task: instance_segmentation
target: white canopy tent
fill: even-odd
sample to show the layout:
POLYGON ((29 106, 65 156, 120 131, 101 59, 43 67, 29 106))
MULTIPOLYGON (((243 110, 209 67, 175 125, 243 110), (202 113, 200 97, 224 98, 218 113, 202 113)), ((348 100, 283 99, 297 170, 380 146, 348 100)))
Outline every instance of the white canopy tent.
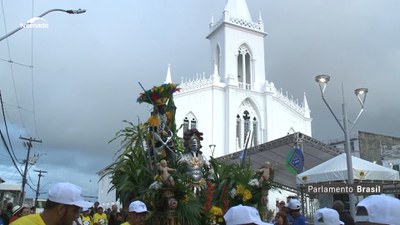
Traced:
POLYGON ((20 184, 12 183, 5 182, 0 184, 0 207, 5 208, 6 201, 7 202, 12 202, 15 204, 17 204, 20 197, 21 192, 21 188, 22 188, 20 184))
MULTIPOLYGON (((296 176, 296 184, 304 184, 317 183, 337 181, 344 181, 348 180, 347 167, 346 155, 347 154, 343 153, 312 168, 296 176)), ((355 182, 356 181, 385 181, 398 182, 400 181, 399 172, 395 170, 384 167, 370 162, 357 157, 352 156, 353 172, 355 182)))
POLYGON ((21 185, 16 183, 12 183, 6 182, 5 183, 1 183, 0 186, 0 191, 21 191, 21 185))

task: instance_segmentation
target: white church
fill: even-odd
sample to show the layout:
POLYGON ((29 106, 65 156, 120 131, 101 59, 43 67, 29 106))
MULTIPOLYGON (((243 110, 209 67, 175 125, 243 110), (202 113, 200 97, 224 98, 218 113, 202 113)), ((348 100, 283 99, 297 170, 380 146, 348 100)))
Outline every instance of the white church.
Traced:
MULTIPOLYGON (((244 148, 247 138, 249 147, 273 140, 294 132, 300 132, 311 137, 311 122, 310 111, 305 94, 301 104, 290 97, 275 87, 273 82, 268 82, 265 70, 264 42, 267 34, 264 30, 263 20, 260 15, 258 21, 254 22, 249 11, 246 0, 227 0, 222 16, 217 22, 211 21, 209 34, 205 37, 209 40, 211 61, 214 66, 212 75, 198 77, 182 83, 178 86, 182 89, 174 95, 174 100, 177 107, 176 118, 177 125, 184 124, 184 129, 196 127, 199 131, 204 133, 202 144, 204 154, 217 157, 238 151, 244 148)), ((169 69, 166 82, 172 82, 169 69)))
MULTIPOLYGON (((202 151, 205 156, 220 157, 244 149, 248 143, 247 148, 274 140, 295 132, 300 132, 311 137, 311 122, 310 111, 305 94, 301 103, 275 87, 273 82, 268 81, 265 69, 266 65, 264 53, 264 42, 267 34, 264 30, 264 26, 261 16, 254 22, 249 11, 246 0, 227 0, 221 18, 217 21, 211 20, 209 33, 206 38, 210 41, 210 65, 213 65, 213 74, 192 78, 179 84, 180 91, 174 94, 174 99, 177 109, 175 118, 177 125, 184 124, 178 135, 182 136, 184 129, 196 128, 203 133, 202 151)), ((99 183, 99 197, 98 201, 104 204, 115 201, 115 190, 108 193, 111 181, 105 177, 99 183)), ((175 83, 169 66, 166 77, 165 83, 175 83)), ((101 177, 104 170, 97 173, 101 177)))

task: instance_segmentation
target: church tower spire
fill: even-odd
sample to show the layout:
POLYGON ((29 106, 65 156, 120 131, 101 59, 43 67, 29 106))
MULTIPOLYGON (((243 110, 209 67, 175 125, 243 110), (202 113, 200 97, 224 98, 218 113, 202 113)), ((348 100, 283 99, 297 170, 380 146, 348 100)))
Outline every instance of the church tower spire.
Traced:
POLYGON ((205 131, 203 143, 207 146, 216 146, 214 156, 220 156, 235 152, 244 148, 249 137, 252 146, 279 138, 287 134, 290 129, 297 132, 301 132, 307 135, 311 134, 311 120, 309 107, 305 96, 303 105, 277 90, 272 82, 267 82, 264 40, 267 34, 264 30, 264 22, 260 14, 251 15, 246 0, 227 0, 219 18, 213 15, 209 23, 209 32, 207 38, 210 44, 210 77, 198 76, 192 80, 184 81, 179 85, 180 91, 174 94, 175 105, 179 108, 176 113, 176 120, 183 124, 181 136, 186 129, 195 128, 201 131, 205 131))
POLYGON ((305 114, 303 115, 307 118, 310 118, 311 114, 310 116, 311 111, 309 107, 305 91, 304 93, 304 97, 303 104, 305 114))
POLYGON ((170 68, 170 64, 168 64, 168 67, 165 81, 164 82, 165 84, 172 83, 172 78, 170 68))
POLYGON ((251 17, 246 0, 227 0, 225 6, 221 20, 215 22, 212 20, 210 24, 210 32, 207 37, 210 41, 211 46, 212 66, 217 66, 221 80, 225 84, 243 89, 261 91, 264 87, 266 76, 265 71, 264 42, 264 38, 267 34, 264 31, 264 25, 262 21, 254 22, 251 17))
POLYGON ((241 19, 245 21, 252 21, 251 17, 247 4, 246 0, 227 0, 226 5, 225 3, 224 13, 230 14, 228 15, 232 18, 234 18, 241 19))

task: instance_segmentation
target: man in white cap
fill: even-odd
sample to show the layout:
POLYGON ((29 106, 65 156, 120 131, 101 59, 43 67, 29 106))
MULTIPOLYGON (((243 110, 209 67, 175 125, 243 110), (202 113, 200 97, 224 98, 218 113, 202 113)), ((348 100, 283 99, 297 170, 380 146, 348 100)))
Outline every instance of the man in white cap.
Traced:
POLYGON ((97 212, 93 215, 93 225, 107 225, 108 223, 108 219, 106 213, 104 213, 104 208, 100 203, 97 208, 97 212))
POLYGON ((10 224, 13 225, 56 225, 71 225, 72 223, 79 215, 80 208, 85 207, 91 207, 93 204, 90 202, 84 201, 82 197, 82 192, 80 187, 70 183, 57 183, 49 189, 48 194, 48 198, 43 212, 39 214, 32 214, 22 217, 10 224))
POLYGON ((137 200, 130 203, 128 211, 128 221, 120 225, 144 225, 145 223, 146 217, 147 211, 148 213, 145 203, 142 202, 137 200))
POLYGON ((244 206, 240 204, 241 205, 234 206, 232 207, 225 213, 224 218, 226 225, 271 225, 273 224, 266 223, 261 220, 258 210, 256 208, 249 206, 244 206))
POLYGON ((90 215, 90 209, 88 208, 82 208, 81 218, 82 222, 82 225, 93 225, 93 220, 91 216, 90 215))
POLYGON ((365 198, 357 204, 355 221, 356 219, 356 225, 399 225, 400 221, 398 215, 400 207, 400 200, 394 197, 383 195, 372 195, 365 198))
POLYGON ((339 217, 339 213, 335 210, 330 208, 320 208, 322 209, 318 209, 314 214, 314 225, 344 225, 344 222, 340 221, 339 217))
POLYGON ((292 218, 292 224, 295 225, 304 225, 308 224, 308 223, 305 217, 300 213, 301 205, 298 199, 291 199, 288 204, 289 212, 289 214, 292 218))

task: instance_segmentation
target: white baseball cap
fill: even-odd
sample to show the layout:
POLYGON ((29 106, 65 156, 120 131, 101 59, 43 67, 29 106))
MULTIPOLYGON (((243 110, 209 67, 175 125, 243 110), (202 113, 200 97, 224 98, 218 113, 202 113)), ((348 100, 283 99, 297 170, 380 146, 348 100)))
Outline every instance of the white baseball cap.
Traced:
POLYGON ((336 210, 329 208, 322 208, 315 211, 314 216, 314 225, 344 225, 344 222, 340 221, 338 212, 336 210))
POLYGON ((386 224, 399 224, 398 211, 400 207, 400 200, 394 197, 382 194, 383 195, 371 195, 365 198, 357 204, 357 208, 355 222, 366 222, 386 224))
POLYGON ((300 204, 299 200, 295 199, 291 199, 288 204, 288 208, 292 210, 299 210, 301 208, 301 204, 300 204))
POLYGON ((147 209, 146 205, 143 202, 139 201, 134 201, 130 203, 129 208, 129 212, 134 212, 139 213, 148 212, 147 209))
POLYGON ((17 205, 13 207, 12 210, 12 215, 14 215, 20 211, 23 207, 18 205, 17 205))
POLYGON ((254 223, 258 225, 271 225, 268 223, 266 223, 261 220, 258 210, 256 208, 248 206, 244 206, 240 204, 241 205, 231 207, 225 214, 224 217, 225 221, 227 225, 236 225, 254 223))
POLYGON ((84 208, 89 208, 93 206, 93 203, 83 200, 81 188, 80 187, 70 183, 66 182, 64 183, 58 183, 51 187, 48 192, 48 199, 53 202, 59 203, 67 205, 73 205, 84 208))

